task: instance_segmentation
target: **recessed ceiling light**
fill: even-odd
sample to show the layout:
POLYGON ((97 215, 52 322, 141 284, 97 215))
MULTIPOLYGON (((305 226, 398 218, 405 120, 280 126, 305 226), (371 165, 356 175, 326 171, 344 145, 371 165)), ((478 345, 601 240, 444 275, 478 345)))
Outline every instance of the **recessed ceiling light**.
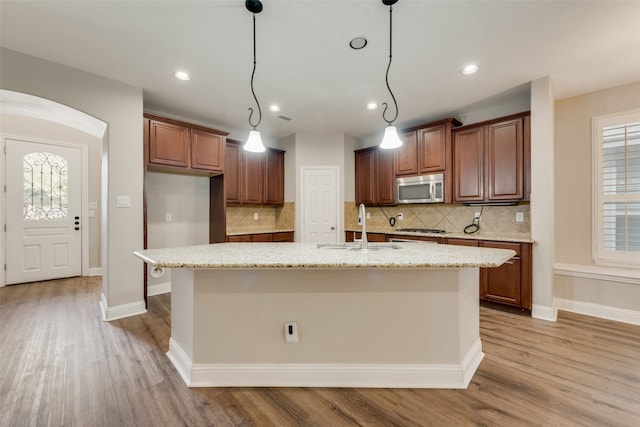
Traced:
POLYGON ((185 81, 191 80, 191 77, 187 72, 183 71, 176 71, 174 74, 175 78, 185 81))
POLYGON ((479 70, 479 66, 475 64, 468 64, 470 65, 466 65, 462 70, 461 73, 466 75, 473 74, 479 70))
POLYGON ((368 110, 372 110, 377 109, 378 106, 377 103, 373 102, 369 102, 366 107, 368 110))
POLYGON ((356 37, 351 40, 349 44, 352 49, 357 50, 363 49, 367 44, 368 42, 366 38, 364 37, 356 37))
POLYGON ((271 105, 270 106, 270 111, 275 112, 276 112, 280 111, 280 107, 278 105, 274 104, 273 104, 271 105))

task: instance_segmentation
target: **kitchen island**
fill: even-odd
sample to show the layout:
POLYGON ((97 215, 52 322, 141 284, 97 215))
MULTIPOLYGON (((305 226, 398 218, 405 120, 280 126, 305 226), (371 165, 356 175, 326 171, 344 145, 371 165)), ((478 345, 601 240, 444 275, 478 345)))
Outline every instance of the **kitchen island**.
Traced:
POLYGON ((484 356, 479 334, 478 267, 498 267, 515 254, 509 250, 426 244, 368 244, 372 250, 351 250, 343 248, 319 248, 314 244, 290 243, 222 243, 216 244, 140 251, 135 254, 153 267, 172 268, 171 332, 168 356, 189 387, 249 386, 466 388, 484 356))

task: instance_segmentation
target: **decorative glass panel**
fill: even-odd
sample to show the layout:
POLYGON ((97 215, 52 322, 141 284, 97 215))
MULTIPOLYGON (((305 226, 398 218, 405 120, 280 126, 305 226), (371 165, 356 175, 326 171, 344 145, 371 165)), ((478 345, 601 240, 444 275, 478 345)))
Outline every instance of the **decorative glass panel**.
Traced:
POLYGON ((24 194, 23 200, 24 212, 24 220, 58 219, 66 218, 68 214, 68 175, 67 160, 63 157, 52 153, 42 152, 27 153, 23 158, 24 174, 23 182, 24 194))

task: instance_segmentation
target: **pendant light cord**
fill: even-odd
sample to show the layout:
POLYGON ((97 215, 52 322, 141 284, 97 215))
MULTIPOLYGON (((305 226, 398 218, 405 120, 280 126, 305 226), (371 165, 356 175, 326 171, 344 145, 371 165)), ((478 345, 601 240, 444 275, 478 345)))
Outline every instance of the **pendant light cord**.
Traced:
POLYGON ((250 111, 249 118, 249 123, 251 127, 255 130, 261 122, 261 117, 262 117, 260 105, 254 90, 254 86, 253 82, 256 69, 256 18, 254 12, 253 17, 253 69, 251 77, 251 91, 257 105, 258 112, 259 116, 257 123, 254 125, 252 122, 252 117, 254 110, 251 106, 248 110, 250 111))
POLYGON ((386 102, 381 105, 384 105, 383 115, 383 119, 391 126, 393 122, 397 119, 398 115, 398 107, 396 99, 390 87, 389 82, 389 72, 392 61, 392 33, 393 35, 392 26, 392 6, 389 6, 390 19, 389 48, 389 60, 387 68, 386 73, 385 79, 387 88, 393 100, 395 107, 395 116, 390 121, 386 117, 386 113, 388 108, 388 104, 386 102))

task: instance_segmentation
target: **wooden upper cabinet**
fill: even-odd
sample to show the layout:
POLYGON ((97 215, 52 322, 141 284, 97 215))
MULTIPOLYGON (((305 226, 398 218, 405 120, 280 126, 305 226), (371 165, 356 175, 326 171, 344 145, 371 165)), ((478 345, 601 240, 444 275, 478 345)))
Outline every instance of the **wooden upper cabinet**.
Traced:
POLYGON ((451 131, 444 125, 432 127, 418 130, 418 168, 420 173, 426 173, 444 171, 447 166, 446 160, 447 142, 447 131, 451 131))
POLYGON ((189 157, 190 129, 184 126, 164 122, 155 120, 149 120, 149 163, 174 166, 185 167, 189 167, 189 157))
POLYGON ((523 152, 524 148, 523 139, 523 123, 522 119, 487 125, 487 159, 488 173, 488 200, 507 200, 522 199, 524 191, 523 184, 523 173, 524 161, 523 152))
POLYGON ((396 204, 396 200, 394 154, 393 150, 383 150, 375 147, 355 151, 355 201, 357 205, 363 203, 368 206, 377 206, 392 205, 396 204))
POLYGON ((144 113, 143 120, 145 128, 144 139, 147 167, 157 171, 210 176, 222 173, 224 169, 224 152, 227 133, 204 127, 144 113))
POLYGON ((390 150, 378 149, 375 154, 374 185, 374 203, 378 205, 396 205, 396 192, 394 166, 394 153, 390 150))
POLYGON ((191 132, 191 168, 222 172, 224 167, 224 145, 225 147, 224 137, 216 134, 194 129, 191 132))
POLYGON ((454 190, 454 202, 480 202, 484 200, 484 127, 479 127, 455 132, 453 143, 453 165, 455 177, 454 190))
POLYGON ((242 147, 238 144, 231 142, 227 142, 225 150, 224 184, 227 203, 231 203, 238 204, 242 203, 242 193, 243 177, 244 171, 242 157, 242 147))
POLYGON ((265 178, 264 187, 264 204, 271 205, 284 205, 284 151, 272 149, 268 149, 265 153, 265 170, 264 174, 265 178))
POLYGON ((355 201, 357 205, 362 203, 366 205, 373 205, 374 201, 373 192, 374 194, 374 185, 375 153, 374 149, 365 149, 355 151, 355 201))
POLYGON ((400 137, 403 143, 402 146, 395 150, 395 170, 397 176, 417 174, 418 170, 418 163, 417 132, 413 131, 401 135, 400 137))
POLYGON ((454 131, 453 157, 454 161, 454 202, 491 202, 528 200, 530 184, 530 155, 528 114, 520 114, 460 129, 454 131))
POLYGON ((259 153, 247 152, 243 152, 244 162, 243 184, 242 187, 243 191, 242 204, 263 204, 264 186, 264 153, 259 153))
POLYGON ((244 151, 240 142, 233 140, 228 140, 226 146, 224 184, 227 204, 258 205, 284 205, 284 151, 268 148, 264 153, 254 153, 244 151))

